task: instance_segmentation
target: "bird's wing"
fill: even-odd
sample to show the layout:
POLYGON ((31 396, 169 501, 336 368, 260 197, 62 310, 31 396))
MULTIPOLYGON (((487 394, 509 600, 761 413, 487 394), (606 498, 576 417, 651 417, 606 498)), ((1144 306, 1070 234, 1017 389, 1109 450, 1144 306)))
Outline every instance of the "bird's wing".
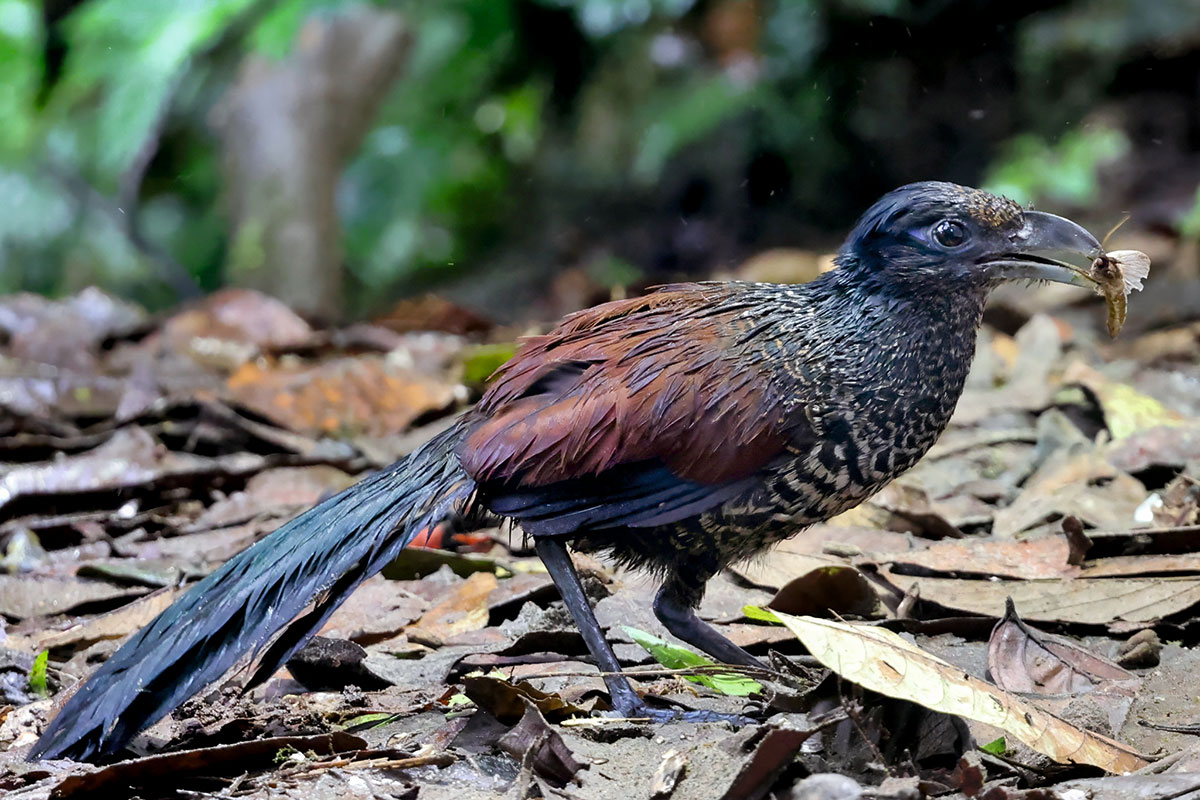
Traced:
POLYGON ((479 483, 484 502, 497 513, 519 519, 531 534, 558 534, 593 528, 666 524, 701 512, 740 493, 753 483, 755 474, 798 438, 796 418, 784 413, 786 384, 771 346, 754 340, 764 334, 746 289, 735 285, 695 284, 670 287, 644 297, 610 303, 572 315, 548 335, 532 338, 503 369, 477 408, 477 420, 458 451, 465 470, 479 483))

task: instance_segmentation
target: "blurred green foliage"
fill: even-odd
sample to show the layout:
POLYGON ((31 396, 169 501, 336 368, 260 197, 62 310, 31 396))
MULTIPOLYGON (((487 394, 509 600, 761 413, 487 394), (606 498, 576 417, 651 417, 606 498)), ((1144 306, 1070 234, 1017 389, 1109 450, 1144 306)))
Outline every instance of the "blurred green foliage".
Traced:
MULTIPOLYGON (((352 308, 361 309, 399 289, 477 266, 488 254, 535 240, 556 215, 589 217, 600 199, 625 198, 648 214, 680 215, 660 197, 673 170, 715 171, 726 161, 745 165, 769 153, 781 163, 768 192, 782 216, 828 226, 882 187, 914 178, 978 179, 1023 201, 1046 199, 1084 205, 1096 200, 1099 172, 1133 146, 1119 124, 1079 122, 1104 99, 1122 66, 1163 50, 1169 55, 1195 49, 1200 5, 1190 0, 1063 0, 1034 15, 981 5, 976 32, 950 7, 892 0, 414 0, 399 6, 416 36, 409 62, 342 177, 337 194, 352 308), (954 71, 976 40, 996 49, 983 74, 997 74, 985 100, 963 96, 954 71), (976 131, 975 105, 986 118, 1008 120, 976 131), (745 18, 754 30, 738 45, 745 18)), ((342 12, 351 0, 0 0, 0 291, 28 289, 57 294, 95 281, 154 305, 172 302, 192 283, 205 290, 222 285, 232 257, 222 202, 220 154, 209 116, 248 56, 288 59, 307 19, 342 12)), ((730 234, 742 245, 772 244, 795 234, 796 226, 763 224, 730 234)), ((629 281, 650 257, 642 254, 603 261, 629 281)), ((718 182, 740 184, 742 175, 716 172, 718 182)))
POLYGON ((1130 147, 1127 138, 1120 130, 1099 126, 1092 129, 1069 131, 1056 142, 1049 142, 1035 134, 1023 134, 1005 143, 997 161, 984 180, 984 188, 1009 197, 1025 205, 1041 198, 1082 206, 1095 199, 1099 190, 1099 169, 1124 156, 1130 147))
POLYGON ((1180 233, 1186 237, 1195 240, 1200 240, 1200 189, 1198 189, 1196 195, 1193 205, 1180 220, 1179 225, 1180 233))

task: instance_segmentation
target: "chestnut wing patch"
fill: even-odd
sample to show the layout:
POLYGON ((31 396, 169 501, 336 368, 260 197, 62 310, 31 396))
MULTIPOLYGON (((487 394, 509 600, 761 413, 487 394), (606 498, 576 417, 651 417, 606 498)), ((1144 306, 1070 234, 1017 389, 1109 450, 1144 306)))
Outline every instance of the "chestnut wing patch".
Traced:
POLYGON ((737 289, 701 285, 608 304, 571 316, 553 333, 527 341, 477 406, 478 419, 458 451, 465 470, 478 482, 483 502, 496 513, 520 519, 527 531, 545 536, 581 530, 666 524, 700 513, 753 487, 756 473, 782 453, 795 432, 794 421, 784 418, 782 393, 771 364, 751 348, 741 347, 733 320, 740 306, 719 302, 737 289))

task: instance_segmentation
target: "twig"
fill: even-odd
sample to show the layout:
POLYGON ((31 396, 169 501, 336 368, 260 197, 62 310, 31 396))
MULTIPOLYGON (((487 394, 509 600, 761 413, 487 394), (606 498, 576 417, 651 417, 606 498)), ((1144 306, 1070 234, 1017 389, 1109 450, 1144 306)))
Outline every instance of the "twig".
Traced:
POLYGON ((567 671, 538 674, 537 678, 581 677, 598 677, 619 676, 635 678, 645 677, 682 676, 709 674, 739 673, 751 677, 773 678, 785 681, 796 680, 794 676, 764 667, 756 667, 737 665, 714 664, 685 668, 672 669, 664 668, 656 668, 610 672, 601 672, 567 671))

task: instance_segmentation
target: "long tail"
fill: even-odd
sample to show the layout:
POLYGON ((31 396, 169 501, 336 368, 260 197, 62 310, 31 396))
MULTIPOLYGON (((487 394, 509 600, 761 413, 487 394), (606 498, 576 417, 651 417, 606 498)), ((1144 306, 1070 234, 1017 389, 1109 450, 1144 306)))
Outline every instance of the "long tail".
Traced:
POLYGON ((118 751, 132 737, 214 681, 251 650, 261 652, 253 682, 268 676, 302 646, 358 584, 381 569, 424 528, 467 511, 475 485, 461 469, 453 451, 463 432, 457 424, 403 460, 314 507, 239 554, 197 584, 128 641, 92 675, 67 702, 33 748, 28 759, 68 758, 82 760, 118 751))

